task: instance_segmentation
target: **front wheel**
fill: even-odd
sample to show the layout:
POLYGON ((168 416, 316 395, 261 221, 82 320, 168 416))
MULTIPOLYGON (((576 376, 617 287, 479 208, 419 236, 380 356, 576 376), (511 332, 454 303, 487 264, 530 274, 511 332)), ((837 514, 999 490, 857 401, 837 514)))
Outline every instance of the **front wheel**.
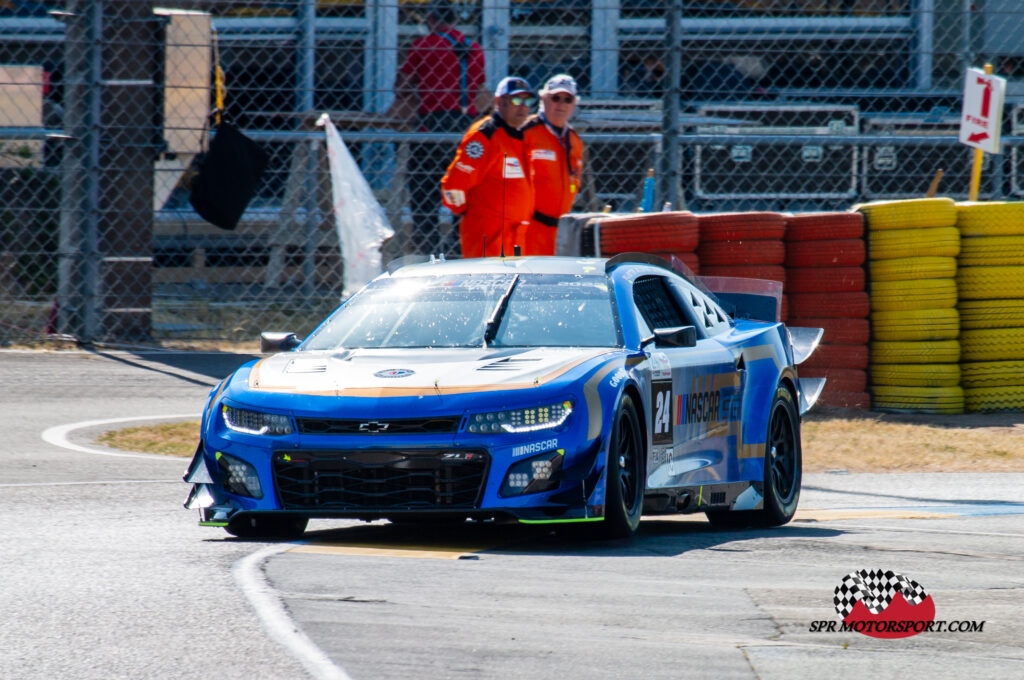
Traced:
POLYGON ((762 510, 740 511, 722 511, 706 513, 713 525, 725 528, 744 526, 768 527, 786 524, 794 517, 799 498, 802 478, 802 458, 798 412, 791 393, 784 387, 778 386, 770 410, 764 457, 763 506, 762 510))
POLYGON ((236 537, 254 539, 292 539, 300 537, 304 532, 308 523, 308 517, 284 514, 268 514, 245 513, 234 516, 229 522, 226 531, 236 537))
POLYGON ((645 487, 644 470, 645 462, 643 441, 636 409, 630 396, 623 396, 616 414, 611 439, 609 444, 606 471, 606 507, 602 533, 609 538, 627 537, 635 534, 639 526, 645 487))

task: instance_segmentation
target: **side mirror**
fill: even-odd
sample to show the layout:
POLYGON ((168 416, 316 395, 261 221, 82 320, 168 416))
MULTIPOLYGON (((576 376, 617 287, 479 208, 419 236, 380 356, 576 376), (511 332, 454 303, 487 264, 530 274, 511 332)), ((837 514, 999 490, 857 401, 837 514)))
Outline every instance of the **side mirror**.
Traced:
POLYGON ((262 332, 260 338, 260 349, 261 353, 272 353, 290 351, 296 348, 302 342, 293 332, 262 332))
POLYGON ((675 347, 695 347, 697 343, 696 330, 695 326, 680 326, 682 327, 660 328, 654 329, 655 345, 675 347))

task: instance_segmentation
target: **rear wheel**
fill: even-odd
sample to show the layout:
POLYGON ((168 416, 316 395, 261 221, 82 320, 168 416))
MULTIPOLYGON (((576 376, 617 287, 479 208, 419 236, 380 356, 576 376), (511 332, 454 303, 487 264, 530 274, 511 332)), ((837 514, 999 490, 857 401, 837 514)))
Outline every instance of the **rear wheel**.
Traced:
POLYGON ((795 513, 799 499, 802 476, 802 460, 798 412, 791 393, 786 388, 778 386, 770 412, 764 457, 763 506, 762 510, 711 512, 705 513, 713 525, 726 528, 744 526, 766 527, 782 525, 790 521, 795 513))
POLYGON ((638 529, 641 515, 645 485, 644 472, 644 449, 637 411, 630 396, 623 396, 614 423, 611 440, 609 444, 606 475, 606 505, 602 533, 608 537, 627 537, 633 535, 638 529))
POLYGON ((300 537, 304 532, 308 523, 308 517, 290 515, 245 513, 233 517, 226 528, 227 532, 240 538, 267 539, 292 539, 300 537))

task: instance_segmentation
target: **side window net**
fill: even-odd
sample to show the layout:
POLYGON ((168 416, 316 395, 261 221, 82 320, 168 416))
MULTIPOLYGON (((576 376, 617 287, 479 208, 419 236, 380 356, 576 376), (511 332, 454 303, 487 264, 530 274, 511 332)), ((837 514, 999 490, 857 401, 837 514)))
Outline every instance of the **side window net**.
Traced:
POLYGON ((641 277, 634 283, 633 290, 635 302, 651 328, 667 328, 688 325, 677 306, 663 278, 662 277, 641 277))

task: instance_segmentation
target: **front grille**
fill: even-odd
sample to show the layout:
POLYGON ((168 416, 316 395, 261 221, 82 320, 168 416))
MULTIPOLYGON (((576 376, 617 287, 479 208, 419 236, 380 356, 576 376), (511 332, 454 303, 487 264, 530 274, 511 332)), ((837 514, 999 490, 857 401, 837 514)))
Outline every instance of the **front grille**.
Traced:
POLYGON ((481 451, 422 451, 365 450, 361 451, 321 451, 277 452, 273 459, 275 484, 283 508, 293 510, 397 510, 472 509, 478 506, 486 478, 489 456, 481 451))
POLYGON ((298 417, 297 422, 299 433, 317 435, 360 434, 452 434, 457 432, 461 416, 439 416, 441 417, 401 419, 343 419, 298 417))

